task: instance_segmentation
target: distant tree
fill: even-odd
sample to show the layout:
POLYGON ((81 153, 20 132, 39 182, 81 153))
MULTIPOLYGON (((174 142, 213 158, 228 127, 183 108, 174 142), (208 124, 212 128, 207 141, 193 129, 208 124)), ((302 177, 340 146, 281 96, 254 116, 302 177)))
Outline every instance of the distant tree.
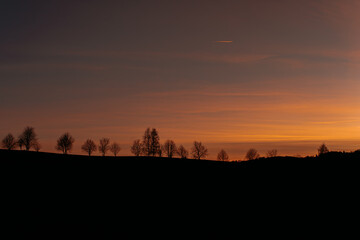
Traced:
POLYGON ((105 156, 108 150, 109 152, 110 148, 110 139, 108 138, 103 138, 99 140, 101 141, 100 142, 98 148, 99 152, 102 153, 102 156, 105 156))
POLYGON ((192 155, 194 159, 198 159, 199 160, 203 158, 207 158, 206 157, 208 154, 208 149, 200 142, 194 141, 194 144, 192 148, 192 155))
POLYGON ((90 139, 87 139, 83 145, 82 144, 81 149, 85 152, 90 156, 91 156, 91 154, 97 150, 97 147, 94 141, 90 139))
POLYGON ((164 147, 164 145, 162 144, 160 144, 160 147, 158 151, 158 156, 161 157, 162 157, 165 152, 164 147))
POLYGON ((278 152, 276 149, 271 149, 273 150, 269 150, 267 153, 267 156, 268 158, 275 157, 277 156, 278 152))
POLYGON ((6 149, 11 150, 12 150, 16 147, 17 143, 14 137, 10 132, 2 141, 2 145, 1 146, 6 149))
POLYGON ((138 140, 134 140, 133 145, 132 143, 131 149, 130 149, 132 153, 136 156, 140 156, 140 153, 141 155, 143 149, 142 144, 140 141, 140 139, 136 139, 138 140))
POLYGON ((218 161, 227 161, 229 160, 229 156, 228 155, 224 149, 220 149, 222 150, 218 153, 217 158, 218 161))
POLYGON ((73 144, 75 140, 70 134, 70 133, 67 132, 60 136, 58 140, 57 141, 56 149, 63 152, 65 154, 66 154, 72 150, 73 144))
POLYGON ((142 145, 142 153, 146 156, 154 156, 158 154, 161 149, 160 144, 160 138, 158 133, 156 129, 154 127, 151 131, 150 128, 147 128, 143 136, 142 145))
POLYGON ((20 150, 22 150, 22 148, 24 145, 24 140, 21 138, 20 137, 17 141, 17 145, 19 146, 20 150))
POLYGON ((33 127, 29 127, 29 126, 25 128, 23 132, 19 137, 19 138, 25 147, 25 150, 27 151, 31 150, 29 149, 34 146, 35 143, 36 145, 37 140, 37 136, 35 132, 33 127))
POLYGON ((150 150, 151 148, 150 152, 152 156, 154 156, 158 154, 161 149, 160 144, 160 138, 158 133, 156 129, 154 127, 151 132, 151 136, 150 140, 151 138, 150 150))
POLYGON ((35 142, 33 146, 35 151, 38 152, 39 152, 42 146, 41 145, 38 141, 36 142, 35 142))
POLYGON ((322 144, 318 149, 318 155, 322 155, 328 153, 329 151, 329 150, 325 144, 322 144))
POLYGON ((147 128, 144 133, 142 142, 141 147, 142 145, 142 153, 146 156, 150 156, 151 154, 151 132, 150 128, 147 128))
POLYGON ((249 160, 253 160, 259 158, 260 156, 257 151, 257 150, 252 148, 250 149, 249 149, 245 157, 245 159, 249 160))
POLYGON ((167 157, 172 158, 177 152, 177 148, 175 142, 172 140, 168 140, 164 143, 163 147, 164 153, 165 155, 166 153, 167 157))
POLYGON ((121 148, 119 144, 115 142, 110 145, 110 151, 114 154, 115 158, 119 152, 120 152, 121 148))
POLYGON ((178 148, 177 154, 182 158, 185 159, 188 157, 189 153, 185 148, 183 145, 180 145, 178 148))

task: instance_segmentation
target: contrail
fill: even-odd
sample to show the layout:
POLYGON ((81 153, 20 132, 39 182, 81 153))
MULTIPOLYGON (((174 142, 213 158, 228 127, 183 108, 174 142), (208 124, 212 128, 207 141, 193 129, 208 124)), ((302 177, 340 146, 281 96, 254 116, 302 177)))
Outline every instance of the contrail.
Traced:
POLYGON ((221 43, 232 43, 234 41, 216 41, 214 42, 221 43))

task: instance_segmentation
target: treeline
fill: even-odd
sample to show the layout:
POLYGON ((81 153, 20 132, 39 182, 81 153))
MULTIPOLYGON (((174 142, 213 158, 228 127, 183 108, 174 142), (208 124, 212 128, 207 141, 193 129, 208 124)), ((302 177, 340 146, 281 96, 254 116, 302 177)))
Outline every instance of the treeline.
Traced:
MULTIPOLYGON (((190 155, 194 159, 205 159, 208 155, 208 149, 202 142, 194 141, 190 153, 183 145, 177 146, 173 140, 168 139, 162 145, 160 142, 160 137, 158 131, 154 128, 147 128, 144 133, 141 139, 134 140, 129 151, 136 156, 153 156, 173 158, 177 156, 183 159, 187 159, 190 155)), ((24 127, 23 132, 16 138, 10 133, 4 137, 1 143, 1 147, 12 151, 18 147, 21 151, 23 148, 27 151, 33 149, 38 152, 42 149, 33 127, 24 127)), ((81 145, 81 150, 90 156, 97 151, 104 157, 109 151, 116 157, 122 149, 116 141, 111 143, 109 138, 100 138, 98 145, 92 139, 88 139, 81 145)), ((62 152, 63 154, 67 154, 72 150, 75 139, 70 133, 66 132, 59 137, 56 142, 55 149, 62 152)), ((245 160, 253 160, 261 157, 256 149, 250 148, 245 155, 245 160)), ((229 161, 229 156, 225 150, 221 149, 217 156, 217 161, 229 161)), ((327 153, 330 151, 324 143, 317 150, 319 156, 327 153)), ((275 148, 267 152, 267 157, 269 158, 278 156, 278 152, 275 148)))
MULTIPOLYGON (((190 154, 195 159, 205 159, 208 155, 208 150, 201 142, 195 141, 190 153, 183 145, 177 146, 173 140, 166 140, 162 145, 160 142, 160 137, 158 131, 154 128, 147 128, 141 140, 139 139, 135 140, 131 146, 130 151, 136 156, 157 156, 161 157, 165 156, 169 158, 177 156, 184 159, 188 158, 190 154)), ((33 149, 36 151, 41 151, 41 146, 33 127, 26 127, 23 132, 17 139, 10 133, 2 140, 1 147, 12 151, 18 147, 22 150, 24 147, 26 151, 33 149)), ((101 138, 97 145, 94 140, 90 139, 86 140, 81 147, 81 150, 90 156, 97 151, 104 156, 110 151, 116 157, 121 150, 120 145, 115 142, 111 143, 109 138, 101 138)), ((66 132, 58 138, 55 147, 56 150, 60 151, 64 154, 68 154, 72 150, 75 139, 70 133, 66 132)), ((218 160, 227 161, 229 158, 225 150, 221 150, 218 156, 218 160)))

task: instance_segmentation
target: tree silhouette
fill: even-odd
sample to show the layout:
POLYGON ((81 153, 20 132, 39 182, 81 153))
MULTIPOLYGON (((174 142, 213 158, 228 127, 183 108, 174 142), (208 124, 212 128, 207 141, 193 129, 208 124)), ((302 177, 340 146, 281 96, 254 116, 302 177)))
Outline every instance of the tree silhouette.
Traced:
POLYGON ((161 157, 162 157, 165 152, 164 147, 164 145, 162 144, 160 144, 160 147, 158 151, 158 156, 161 157))
POLYGON ((19 138, 17 142, 18 147, 19 145, 20 150, 22 150, 22 148, 24 145, 24 140, 21 138, 19 138))
POLYGON ((249 149, 245 157, 245 159, 249 160, 253 160, 259 158, 260 156, 257 151, 257 150, 252 148, 250 149, 249 149))
POLYGON ((131 149, 130 149, 133 154, 138 157, 142 152, 143 148, 141 143, 140 140, 141 139, 136 139, 138 140, 134 140, 133 145, 132 143, 131 149))
POLYGON ((217 158, 218 161, 227 161, 229 160, 229 156, 228 155, 224 149, 220 149, 222 150, 218 153, 217 158))
POLYGON ((322 144, 318 149, 318 155, 322 155, 328 153, 329 151, 329 150, 325 144, 322 144))
POLYGON ((16 147, 17 143, 14 137, 10 132, 2 141, 2 147, 9 150, 13 150, 16 147))
POLYGON ((87 139, 83 145, 82 144, 81 149, 85 152, 90 156, 91 156, 91 154, 97 150, 97 147, 94 141, 90 139, 87 139))
POLYGON ((141 146, 142 144, 142 153, 146 156, 150 156, 151 154, 151 132, 150 128, 147 128, 144 133, 142 142, 141 146))
POLYGON ((58 140, 57 141, 56 149, 63 152, 65 154, 66 154, 72 150, 73 144, 75 140, 70 134, 70 133, 67 132, 60 136, 58 140))
POLYGON ((268 158, 275 157, 278 155, 278 151, 275 149, 271 149, 273 150, 269 150, 267 153, 267 156, 268 158))
POLYGON ((25 147, 25 150, 27 151, 31 150, 29 149, 34 146, 35 143, 36 145, 37 140, 37 136, 35 132, 33 127, 31 127, 27 126, 24 130, 22 134, 19 136, 19 140, 21 140, 21 141, 25 147))
POLYGON ((183 145, 180 145, 178 148, 177 154, 183 159, 186 159, 188 157, 189 153, 185 148, 183 145))
POLYGON ((192 155, 194 159, 196 159, 200 160, 202 158, 206 158, 206 157, 208 154, 208 150, 204 145, 203 146, 201 142, 194 141, 194 144, 192 148, 192 155))
POLYGON ((147 128, 144 133, 143 137, 142 146, 143 147, 142 151, 145 156, 154 156, 159 153, 160 149, 161 151, 160 144, 160 138, 156 129, 154 127, 151 131, 150 128, 147 128))
POLYGON ((110 139, 108 138, 104 138, 100 139, 100 142, 98 148, 100 153, 102 153, 102 156, 105 156, 107 151, 110 149, 110 139))
POLYGON ((177 152, 177 148, 175 142, 171 140, 168 140, 164 143, 163 148, 164 154, 168 155, 167 156, 167 157, 172 158, 177 152))
POLYGON ((35 151, 38 152, 39 152, 42 146, 41 145, 38 141, 34 143, 33 146, 35 151))
POLYGON ((120 152, 121 148, 119 144, 115 142, 110 145, 110 151, 114 154, 115 158, 119 152, 120 152))
POLYGON ((159 153, 160 149, 160 138, 158 133, 156 129, 154 127, 151 132, 151 145, 150 143, 151 148, 150 152, 152 156, 154 156, 159 153))

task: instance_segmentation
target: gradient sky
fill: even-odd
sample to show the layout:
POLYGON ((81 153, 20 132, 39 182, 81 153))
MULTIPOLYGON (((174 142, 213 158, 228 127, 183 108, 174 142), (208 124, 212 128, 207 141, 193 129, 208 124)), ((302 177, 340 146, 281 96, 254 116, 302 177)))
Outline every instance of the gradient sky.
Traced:
POLYGON ((10 132, 17 136, 27 124, 36 128, 43 151, 55 152, 56 139, 67 130, 76 138, 73 153, 80 153, 80 147, 87 137, 97 141, 102 136, 121 143, 123 155, 130 155, 129 146, 133 140, 140 138, 147 127, 158 128, 162 142, 169 138, 189 148, 194 140, 202 141, 210 150, 210 158, 214 159, 221 147, 227 150, 231 159, 242 159, 249 147, 256 147, 263 156, 268 149, 277 148, 280 155, 314 155, 319 144, 326 142, 331 150, 354 150, 360 147, 360 2, 356 0, 299 0, 189 1, 145 1, 141 0, 125 1, 65 1, 32 1, 2 0, 0 11, 0 137, 10 132), (233 41, 227 43, 217 41, 233 41))

